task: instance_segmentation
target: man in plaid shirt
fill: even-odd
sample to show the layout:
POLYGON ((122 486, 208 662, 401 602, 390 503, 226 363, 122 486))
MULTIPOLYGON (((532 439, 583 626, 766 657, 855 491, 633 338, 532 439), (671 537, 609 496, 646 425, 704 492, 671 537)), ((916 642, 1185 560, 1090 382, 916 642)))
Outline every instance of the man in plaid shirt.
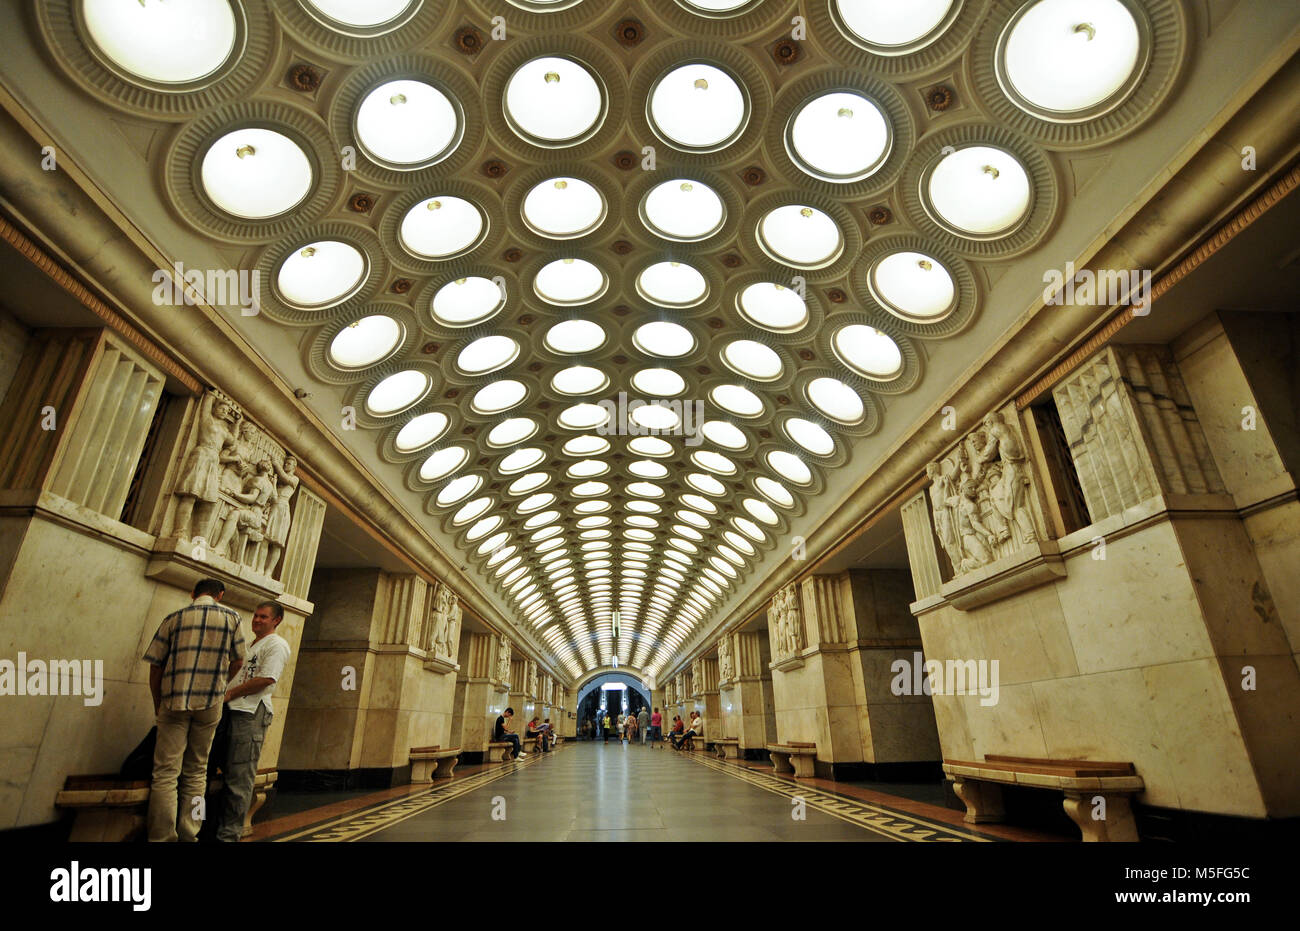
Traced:
POLYGON ((219 604, 225 592, 223 583, 213 578, 199 581, 192 592, 193 604, 165 617, 143 658, 151 664, 150 684, 157 720, 157 737, 148 815, 148 840, 195 842, 200 825, 194 817, 195 799, 202 799, 206 791, 207 760, 217 725, 220 721, 225 690, 244 662, 245 648, 238 615, 234 610, 219 604), (181 809, 178 816, 178 778, 181 809))

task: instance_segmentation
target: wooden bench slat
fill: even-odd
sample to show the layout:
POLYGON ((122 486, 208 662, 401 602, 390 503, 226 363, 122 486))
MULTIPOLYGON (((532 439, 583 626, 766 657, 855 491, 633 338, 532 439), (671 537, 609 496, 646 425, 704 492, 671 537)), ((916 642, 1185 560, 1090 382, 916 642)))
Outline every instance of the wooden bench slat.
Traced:
POLYGON ((1130 776, 1135 774, 1135 769, 1132 764, 1108 764, 1104 766, 1081 766, 1079 761, 1065 761, 1054 763, 1047 761, 1041 761, 1034 764, 1008 763, 986 758, 985 762, 945 759, 944 764, 1009 773, 1019 773, 1071 777, 1130 776))
POLYGON ((1067 760, 1058 760, 986 754, 985 760, 989 762, 1046 766, 1070 766, 1082 769, 1095 770, 1122 770, 1124 775, 1135 773, 1135 767, 1131 762, 1115 761, 1067 760))

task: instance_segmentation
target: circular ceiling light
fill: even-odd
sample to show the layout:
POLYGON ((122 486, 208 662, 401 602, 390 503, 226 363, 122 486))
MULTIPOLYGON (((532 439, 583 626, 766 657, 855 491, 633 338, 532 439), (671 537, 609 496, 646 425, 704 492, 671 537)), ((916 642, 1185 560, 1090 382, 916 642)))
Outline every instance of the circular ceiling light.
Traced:
POLYGON ((363 253, 352 245, 334 240, 323 240, 310 243, 292 252, 281 265, 277 275, 276 285, 280 296, 289 304, 304 309, 321 309, 340 303, 356 292, 364 282, 367 270, 367 262, 363 253))
POLYGON ((700 303, 708 293, 708 284, 703 275, 693 267, 677 262, 667 261, 653 264, 644 269, 637 277, 636 288, 641 295, 648 300, 663 306, 674 307, 688 307, 700 303))
POLYGON ((709 420, 702 425, 701 430, 706 438, 712 442, 727 449, 736 450, 744 449, 748 444, 748 439, 742 431, 730 422, 719 420, 709 420))
POLYGON ((680 425, 680 417, 669 407, 656 404, 649 404, 638 407, 631 411, 629 418, 638 425, 652 431, 665 432, 672 431, 680 425))
POLYGON ((609 442, 602 437, 593 435, 585 435, 572 438, 563 445, 562 451, 565 455, 579 457, 598 455, 608 452, 611 447, 609 442))
POLYGON ((365 403, 368 413, 377 416, 388 416, 411 406, 425 394, 430 385, 430 379, 423 371, 407 370, 389 376, 381 381, 370 391, 365 403))
POLYGON ((502 474, 511 474, 524 471, 533 467, 546 458, 546 453, 541 449, 529 447, 514 451, 503 458, 498 464, 498 468, 502 474))
POLYGON ((598 189, 586 181, 569 177, 547 179, 534 186, 524 198, 521 209, 525 223, 536 232, 549 238, 562 239, 578 237, 595 230, 607 216, 605 200, 598 189))
POLYGON ((446 94, 426 82, 401 79, 380 84, 367 94, 358 107, 355 122, 356 135, 361 146, 372 159, 386 167, 402 170, 422 168, 441 160, 451 153, 459 142, 461 121, 456 108, 446 94))
POLYGON ((794 204, 780 207, 768 212, 758 224, 758 238, 760 245, 774 258, 789 265, 804 268, 818 268, 830 264, 841 254, 844 244, 842 233, 833 219, 823 211, 809 206, 794 204))
POLYGON ((408 210, 400 224, 399 237, 403 246, 415 256, 427 259, 443 259, 466 251, 479 241, 485 230, 486 222, 480 210, 470 201, 455 196, 439 195, 421 201, 408 210))
POLYGON ((398 452, 407 453, 417 451, 438 439, 446 430, 450 422, 447 416, 439 412, 431 412, 416 416, 401 428, 395 439, 395 446, 398 452))
POLYGON ((687 483, 703 493, 718 496, 725 494, 725 486, 713 476, 701 473, 691 473, 686 478, 687 483))
POLYGON ((542 472, 537 472, 522 476, 508 486, 507 492, 512 495, 520 495, 527 494, 547 484, 550 480, 550 476, 542 472))
POLYGON ((628 466, 628 471, 633 475, 643 478, 653 479, 660 478, 666 478, 670 471, 661 464, 650 460, 636 460, 628 466))
POLYGON ((963 236, 978 238, 994 238, 1011 232, 1029 212, 1032 188, 1026 171, 1020 161, 1003 149, 987 146, 974 145, 959 149, 945 156, 932 168, 927 185, 927 205, 937 214, 936 219, 963 236))
POLYGON ((638 371, 632 378, 632 386, 644 394, 660 397, 672 397, 680 394, 686 390, 685 380, 677 373, 669 369, 661 368, 651 368, 638 371))
POLYGON ((791 417, 784 422, 785 433, 800 446, 809 452, 819 456, 829 456, 835 452, 835 444, 833 438, 820 426, 806 419, 791 417))
POLYGON ((288 137, 272 130, 250 127, 229 132, 217 139, 206 151, 201 162, 200 177, 205 193, 218 208, 232 215, 247 219, 263 219, 281 214, 300 203, 310 192, 314 175, 311 163, 303 149, 288 137))
POLYGON ((339 368, 358 368, 373 364, 388 356, 401 342, 404 334, 402 325, 393 318, 380 314, 367 316, 355 321, 344 328, 332 339, 328 352, 330 361, 339 368))
POLYGON ((434 317, 441 323, 455 327, 461 327, 480 322, 492 316, 504 305, 505 297, 501 288, 492 280, 477 276, 454 279, 443 286, 434 294, 431 306, 434 317))
POLYGON ((893 0, 835 0, 835 7, 843 24, 858 43, 879 54, 896 55, 914 51, 933 42, 950 23, 960 4, 955 0, 909 0, 905 4, 893 0))
POLYGON ((745 498, 742 503, 745 509, 753 516, 764 523, 773 526, 779 523, 779 518, 775 511, 765 502, 752 498, 745 498))
POLYGON ((695 348, 695 339, 689 330, 678 324, 667 321, 654 321, 638 327, 634 334, 633 343, 645 354, 667 358, 678 358, 688 354, 695 348))
POLYGON ((865 406, 860 396, 848 385, 837 379, 826 377, 817 377, 808 384, 807 391, 810 402, 825 416, 840 423, 853 424, 860 422, 865 414, 865 406))
POLYGON ((170 0, 166 2, 143 3, 138 0, 85 0, 81 11, 92 43, 118 68, 143 81, 166 85, 181 85, 201 80, 219 70, 235 49, 238 31, 235 12, 229 0, 170 0))
POLYGON ((868 276, 868 285, 874 297, 889 311, 902 319, 921 322, 934 322, 949 314, 955 305, 956 289, 952 276, 942 264, 928 255, 911 251, 904 251, 888 255, 873 266, 868 276))
POLYGON ((493 382, 479 389, 475 394, 471 402, 471 409, 480 414, 493 414, 505 411, 521 403, 527 394, 527 387, 520 382, 510 379, 493 382))
POLYGON ((1143 46, 1139 25, 1128 5, 1118 0, 1039 0, 1024 5, 1012 20, 1000 41, 998 77, 1013 102, 1034 115, 1060 121, 1090 119, 1120 103, 1136 83, 1143 46))
POLYGON ((758 282, 745 287, 738 296, 737 301, 740 313, 747 321, 762 328, 777 332, 789 332, 801 329, 807 321, 808 315, 806 304, 797 291, 772 282, 758 282))
POLYGON ((897 377, 902 371, 902 355, 897 343, 887 335, 872 327, 859 324, 854 324, 840 328, 833 337, 833 347, 843 362, 852 369, 871 378, 886 380, 897 377))
POLYGON ((639 455, 661 458, 673 455, 674 450, 671 444, 664 440, 657 437, 646 436, 633 438, 627 443, 629 450, 639 455))
POLYGON ((755 480, 755 485, 761 493, 780 506, 789 508, 794 506, 795 500, 792 494, 780 483, 765 476, 757 476, 755 480))
POLYGON ((755 417, 762 413, 764 408, 762 400, 758 396, 748 389, 738 385, 721 385, 713 389, 710 393, 710 399, 720 408, 736 415, 746 417, 755 417))
POLYGON ((530 437, 536 433, 538 429, 537 423, 529 417, 508 418, 497 425, 489 432, 487 439, 488 445, 499 448, 513 445, 530 437))
POLYGON ((750 4, 754 0, 683 0, 684 4, 696 11, 706 13, 728 13, 750 4))
POLYGON ((570 478, 586 479, 604 474, 609 471, 608 465, 600 460, 586 459, 575 463, 567 469, 566 476, 570 478))
POLYGON ((794 114, 787 129, 787 148, 798 166, 813 177, 835 183, 850 183, 859 181, 875 173, 888 157, 892 141, 889 124, 878 106, 863 95, 849 91, 834 91, 814 97, 803 104, 794 114))
POLYGON ((558 57, 540 57, 527 62, 516 70, 507 83, 504 96, 505 114, 513 129, 526 141, 547 147, 577 144, 597 129, 605 116, 605 104, 600 84, 588 69, 571 59, 558 57))
POLYGON ((737 471, 737 467, 731 459, 717 452, 706 450, 697 450, 691 454, 691 460, 700 467, 722 475, 734 475, 737 471))
POLYGON ((695 241, 707 238, 721 229, 725 216, 725 207, 720 197, 713 189, 699 181, 684 179, 676 179, 658 184, 648 193, 641 207, 642 220, 649 230, 665 238, 680 241, 695 241))
POLYGON ((786 451, 776 450, 768 453, 766 458, 769 466, 788 480, 800 485, 806 485, 811 482, 812 474, 807 465, 797 456, 786 451))
MULTIPOLYGON (((465 504, 452 516, 452 525, 461 526, 475 521, 491 508, 493 501, 492 496, 483 496, 465 504)), ((467 476, 451 481, 443 490, 473 477, 467 476)))
POLYGON ((566 354, 576 354, 594 351, 606 342, 606 334, 604 329, 592 321, 583 319, 572 319, 555 324, 549 329, 545 338, 545 345, 554 352, 566 354))
POLYGON ((488 335, 475 340, 463 348, 457 356, 456 365, 463 372, 471 375, 488 373, 506 366, 519 355, 520 347, 514 339, 501 335, 488 335))
POLYGON ((315 9, 331 22, 361 29, 371 29, 392 22, 413 5, 413 0, 306 0, 307 7, 315 9))
POLYGON ((783 369, 783 364, 779 355, 768 346, 753 340, 737 340, 730 343, 723 349, 722 360, 734 371, 758 381, 768 381, 779 377, 783 369))
POLYGON ((587 481, 576 484, 571 490, 573 495, 577 497, 596 497, 606 494, 610 491, 610 487, 606 482, 592 481, 587 481))
POLYGON ((419 469, 419 475, 422 480, 430 482, 446 477, 462 466, 468 460, 468 453, 464 448, 457 446, 451 446, 435 452, 428 457, 419 469))
MULTIPOLYGON (((445 507, 453 505, 463 500, 476 491, 483 483, 482 477, 475 475, 465 475, 452 480, 438 492, 435 501, 437 505, 445 507)), ((485 503, 484 509, 491 504, 491 499, 479 499, 485 503)))
POLYGON ((712 151, 725 147, 740 135, 748 119, 748 105, 745 95, 737 81, 718 67, 702 63, 692 63, 677 67, 661 77, 651 89, 647 111, 652 127, 668 143, 684 150, 712 151))
POLYGON ((579 403, 566 408, 559 416, 558 423, 567 429, 582 430, 595 428, 604 425, 610 418, 609 410, 604 406, 598 404, 584 403, 579 403))
POLYGON ((609 385, 609 379, 603 371, 592 367, 579 365, 566 368, 552 376, 551 387, 557 392, 569 395, 582 395, 594 393, 602 390, 609 385))
POLYGON ((600 296, 607 287, 607 280, 603 271, 592 263, 582 259, 569 258, 553 261, 544 266, 537 274, 534 281, 534 288, 538 296, 550 303, 558 305, 571 305, 589 302, 600 296))

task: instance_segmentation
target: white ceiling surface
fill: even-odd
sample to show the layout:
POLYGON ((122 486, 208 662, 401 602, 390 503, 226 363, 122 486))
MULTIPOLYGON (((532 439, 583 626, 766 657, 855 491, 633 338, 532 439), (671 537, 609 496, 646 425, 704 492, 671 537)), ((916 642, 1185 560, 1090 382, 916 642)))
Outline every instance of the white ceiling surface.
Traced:
MULTIPOLYGON (((1242 3, 1206 37, 1204 6, 1195 3, 1193 61, 1163 111, 1130 136, 1099 149, 1055 155, 1065 202, 1057 228, 1039 247, 1016 259, 987 263, 993 282, 981 281, 981 308, 973 325, 955 337, 917 342, 926 374, 912 392, 885 397, 881 429, 873 435, 853 442, 848 466, 827 470, 826 489, 791 526, 790 535, 805 535, 834 512, 837 503, 872 470, 921 417, 941 404, 951 385, 1041 297, 1044 273, 1088 253, 1140 205, 1138 194, 1169 173, 1166 167, 1248 83, 1258 66, 1300 22, 1300 3, 1260 1, 1242 3), (1074 198, 1071 162, 1091 162, 1100 155, 1109 158, 1080 195, 1074 198)), ((165 254, 194 268, 229 266, 231 252, 221 253, 199 233, 180 222, 163 204, 159 183, 126 136, 147 123, 94 102, 49 63, 18 2, 0 5, 1 82, 34 114, 62 153, 82 168, 165 254)), ((243 317, 233 310, 226 318, 290 387, 305 386, 313 395, 305 404, 326 424, 337 425, 348 388, 333 388, 316 382, 304 368, 299 340, 310 336, 259 317, 243 317)), ((425 495, 406 489, 402 468, 377 457, 374 431, 336 429, 336 436, 449 555, 457 548, 424 511, 425 495)), ((783 546, 767 553, 685 645, 693 648, 790 550, 783 546)), ((481 589, 506 617, 516 616, 510 604, 480 570, 468 568, 469 575, 482 579, 481 589)), ((163 145, 169 132, 161 127, 151 145, 163 145)), ((937 70, 940 76, 953 70, 951 63, 937 70)), ((454 555, 457 564, 469 564, 463 554, 454 555)), ((672 669, 685 653, 659 672, 672 669)), ((977 110, 969 117, 989 119, 977 110)))

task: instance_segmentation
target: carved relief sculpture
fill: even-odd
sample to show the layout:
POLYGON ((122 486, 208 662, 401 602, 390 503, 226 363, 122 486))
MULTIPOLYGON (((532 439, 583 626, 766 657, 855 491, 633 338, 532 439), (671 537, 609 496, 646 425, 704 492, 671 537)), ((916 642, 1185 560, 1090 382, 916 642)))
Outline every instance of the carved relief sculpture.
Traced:
POLYGON ((779 590, 774 597, 769 617, 772 628, 773 649, 779 658, 798 654, 803 648, 803 628, 799 615, 798 596, 796 586, 792 583, 779 590))
POLYGON ((697 658, 691 662, 691 681, 696 692, 700 691, 703 681, 701 677, 701 660, 697 658))
POLYGON ((459 642, 459 636, 462 613, 458 597, 445 583, 438 582, 435 591, 428 648, 437 656, 442 656, 454 661, 459 642))
POLYGON ((509 682, 510 674, 511 644, 505 636, 500 636, 498 643, 498 652, 496 674, 495 678, 502 682, 509 682))
POLYGON ((528 679, 527 684, 526 694, 536 697, 538 696, 538 672, 536 663, 529 661, 527 665, 527 675, 528 679))
POLYGON ((728 681, 732 679, 733 675, 730 636, 725 636, 719 641, 718 648, 718 657, 720 681, 728 681))
POLYGON ((948 456, 927 465, 926 472, 932 483, 929 490, 935 533, 957 575, 983 567, 1038 539, 1029 499, 1030 477, 1024 443, 996 410, 985 417, 980 428, 968 434, 948 456))
POLYGON ((213 513, 220 501, 219 493, 221 472, 220 456, 227 446, 233 446, 236 438, 236 429, 240 416, 229 402, 214 393, 208 393, 201 403, 196 443, 189 452, 173 493, 178 500, 175 517, 175 532, 181 539, 188 540, 196 536, 209 539, 213 513))

